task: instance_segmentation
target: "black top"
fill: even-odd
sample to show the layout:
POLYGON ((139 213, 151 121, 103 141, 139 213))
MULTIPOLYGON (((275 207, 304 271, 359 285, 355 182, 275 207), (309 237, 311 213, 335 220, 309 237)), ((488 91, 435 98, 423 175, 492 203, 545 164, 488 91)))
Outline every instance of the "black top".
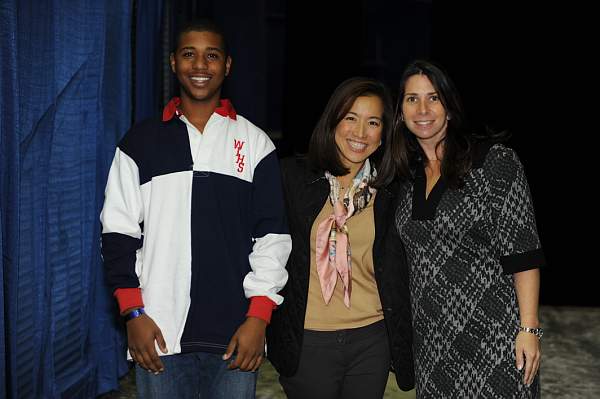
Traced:
MULTIPOLYGON (((280 294, 284 296, 284 302, 273 314, 271 322, 267 330, 267 342, 268 358, 282 376, 292 376, 297 372, 302 344, 310 271, 310 231, 329 194, 329 185, 322 172, 317 172, 310 169, 306 160, 302 158, 283 159, 282 166, 284 193, 292 242, 292 251, 286 266, 289 274, 288 283, 280 294)), ((378 190, 374 205, 375 229, 375 241, 373 247, 374 270, 388 334, 392 358, 392 365, 399 387, 404 390, 411 390, 414 386, 411 318, 408 285, 408 269, 403 246, 394 226, 394 213, 396 208, 398 184, 394 184, 378 190)))

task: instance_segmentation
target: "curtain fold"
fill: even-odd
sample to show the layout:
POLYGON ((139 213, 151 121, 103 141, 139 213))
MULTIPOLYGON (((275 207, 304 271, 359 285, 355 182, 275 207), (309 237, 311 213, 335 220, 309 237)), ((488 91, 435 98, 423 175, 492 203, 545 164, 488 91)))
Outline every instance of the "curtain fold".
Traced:
POLYGON ((19 119, 17 98, 16 25, 16 0, 7 0, 0 3, 0 65, 2 69, 0 75, 0 205, 0 283, 0 339, 0 397, 7 397, 11 389, 10 381, 12 373, 8 366, 13 358, 8 341, 10 337, 11 321, 7 316, 6 309, 8 305, 8 298, 12 290, 10 285, 11 275, 9 271, 14 270, 18 260, 16 251, 18 239, 18 212, 16 211, 17 193, 16 187, 19 179, 19 157, 17 132, 19 128, 19 119))
POLYGON ((118 387, 118 378, 127 371, 123 327, 117 319, 114 300, 105 284, 99 249, 100 226, 98 216, 103 200, 104 185, 116 144, 131 123, 131 2, 120 0, 46 0, 5 0, 0 5, 0 38, 1 142, 0 187, 1 232, 0 305, 0 348, 2 381, 0 397, 23 398, 90 398, 118 387))
POLYGON ((168 61, 163 57, 161 38, 161 30, 163 14, 163 2, 159 0, 153 1, 137 1, 135 32, 135 49, 134 86, 135 93, 134 110, 134 119, 136 123, 159 113, 164 105, 161 96, 161 89, 163 64, 168 61))

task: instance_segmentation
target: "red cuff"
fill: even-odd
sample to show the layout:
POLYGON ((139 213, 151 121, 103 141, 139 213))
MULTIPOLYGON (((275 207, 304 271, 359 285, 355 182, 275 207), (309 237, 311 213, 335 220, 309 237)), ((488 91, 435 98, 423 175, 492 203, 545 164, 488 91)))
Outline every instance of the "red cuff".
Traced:
POLYGON ((133 308, 138 308, 144 306, 143 302, 140 288, 119 288, 114 291, 114 295, 118 302, 119 308, 122 315, 126 310, 133 308))
POLYGON ((271 316, 272 312, 277 306, 273 301, 266 296, 256 296, 251 298, 251 302, 246 317, 256 317, 270 323, 271 316))

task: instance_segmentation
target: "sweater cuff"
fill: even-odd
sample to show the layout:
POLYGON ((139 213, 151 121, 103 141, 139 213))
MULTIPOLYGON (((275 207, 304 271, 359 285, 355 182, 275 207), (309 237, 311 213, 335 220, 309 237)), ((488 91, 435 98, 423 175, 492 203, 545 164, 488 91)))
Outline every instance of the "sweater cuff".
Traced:
POLYGON ((529 270, 542 267, 546 263, 544 254, 541 248, 540 248, 526 252, 508 255, 500 257, 500 262, 502 266, 504 274, 512 274, 529 270))
POLYGON ((251 298, 249 309, 246 315, 248 317, 256 317, 261 319, 269 323, 271 318, 272 312, 277 306, 273 301, 266 296, 256 296, 251 298))
POLYGON ((118 301, 120 313, 123 314, 127 310, 133 308, 139 308, 144 306, 143 302, 140 288, 119 288, 114 291, 114 295, 118 301))

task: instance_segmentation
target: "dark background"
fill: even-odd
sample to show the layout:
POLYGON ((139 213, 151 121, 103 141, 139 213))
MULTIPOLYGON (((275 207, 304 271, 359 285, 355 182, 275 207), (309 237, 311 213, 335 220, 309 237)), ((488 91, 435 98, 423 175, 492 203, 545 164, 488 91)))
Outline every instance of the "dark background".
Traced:
MULTIPOLYGON (((163 45, 153 64, 164 73, 159 73, 161 96, 153 108, 136 109, 136 120, 160 109, 173 93, 176 84, 163 63, 173 39, 173 31, 180 20, 193 15, 211 17, 225 27, 233 59, 232 74, 225 85, 224 96, 232 98, 238 111, 270 134, 282 156, 306 151, 309 136, 333 89, 346 78, 357 75, 370 76, 384 80, 395 94, 401 71, 411 59, 424 58, 438 62, 448 71, 461 92, 469 118, 476 129, 508 130, 512 135, 509 143, 517 152, 525 167, 534 201, 539 232, 548 263, 542 272, 541 303, 551 305, 600 305, 593 273, 598 261, 594 258, 595 230, 592 180, 587 176, 594 160, 582 132, 593 134, 596 116, 589 108, 593 91, 590 80, 591 57, 585 11, 576 7, 554 6, 506 1, 473 2, 412 0, 390 1, 349 0, 345 1, 289 1, 279 0, 218 2, 170 1, 166 0, 159 29, 163 45)), ((158 42, 151 38, 137 38, 136 45, 158 42)))
POLYGON ((560 2, 425 0, 286 0, 1 0, 0 13, 0 331, 0 397, 52 397, 87 398, 118 388, 118 378, 129 370, 124 357, 125 337, 114 299, 105 284, 99 245, 99 214, 104 198, 104 187, 116 144, 133 123, 159 112, 175 91, 175 80, 167 62, 173 41, 173 32, 182 16, 207 16, 216 19, 226 30, 234 60, 232 74, 226 81, 224 95, 232 99, 238 111, 270 134, 282 156, 304 151, 311 131, 333 89, 343 80, 356 74, 379 78, 395 90, 402 70, 415 57, 429 58, 444 65, 458 85, 475 128, 507 129, 514 135, 510 142, 523 161, 533 195, 539 231, 549 264, 542 271, 542 304, 600 306, 596 253, 596 138, 599 112, 596 97, 597 14, 576 1, 560 2))

